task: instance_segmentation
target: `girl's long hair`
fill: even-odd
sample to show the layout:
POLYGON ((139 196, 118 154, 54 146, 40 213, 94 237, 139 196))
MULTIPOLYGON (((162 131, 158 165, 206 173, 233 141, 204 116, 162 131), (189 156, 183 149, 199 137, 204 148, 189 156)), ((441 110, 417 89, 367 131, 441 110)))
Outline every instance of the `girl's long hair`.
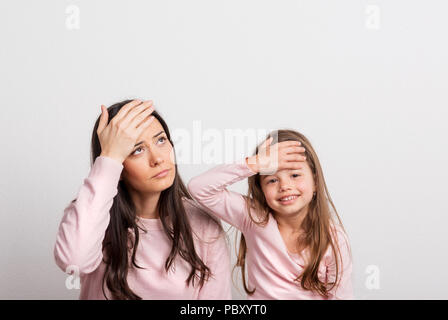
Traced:
MULTIPOLYGON (((114 198, 110 213, 110 221, 102 244, 103 250, 103 261, 106 265, 102 283, 103 294, 107 300, 108 298, 104 289, 104 283, 112 295, 112 299, 122 299, 126 300, 135 299, 141 299, 128 285, 127 278, 129 267, 144 269, 136 264, 135 260, 139 239, 139 229, 146 231, 137 226, 136 208, 131 198, 124 181, 120 181, 117 188, 118 192, 114 198)), ((210 270, 196 253, 193 240, 192 231, 182 199, 192 199, 179 174, 175 164, 175 176, 173 184, 167 189, 162 191, 157 207, 164 232, 172 242, 171 251, 165 262, 165 268, 167 272, 178 255, 191 265, 189 276, 186 280, 187 285, 194 284, 198 279, 200 288, 210 276, 210 270)), ((97 133, 100 116, 94 126, 91 139, 91 167, 101 152, 101 147, 97 133)), ((133 100, 126 100, 108 107, 108 124, 121 108, 133 100)), ((152 115, 160 122, 174 151, 174 145, 171 139, 167 124, 157 112, 153 111, 152 115)))
MULTIPOLYGON (((306 150, 304 154, 313 174, 316 188, 316 192, 309 205, 309 210, 300 227, 304 230, 304 237, 299 240, 298 246, 307 249, 309 254, 306 264, 302 273, 294 281, 300 281, 301 286, 306 290, 310 290, 319 294, 325 298, 329 297, 329 291, 333 289, 337 284, 339 279, 339 271, 342 265, 340 251, 337 241, 334 241, 337 237, 334 218, 336 218, 339 226, 345 232, 340 218, 329 194, 324 178, 322 169, 316 153, 313 148, 309 140, 302 134, 292 130, 280 130, 270 133, 266 139, 273 137, 273 141, 283 142, 284 141, 299 141, 306 150), (331 247, 336 263, 336 273, 334 282, 325 283, 320 280, 318 276, 319 266, 329 246, 331 247), (330 205, 333 210, 334 216, 330 210, 330 205)), ((246 198, 247 210, 252 221, 257 224, 264 225, 268 222, 270 209, 268 205, 260 184, 260 174, 256 174, 248 178, 248 194, 246 198), (251 213, 252 211, 256 213, 257 217, 255 220, 251 213)), ((243 234, 241 234, 236 266, 241 267, 243 286, 247 294, 251 295, 255 292, 256 288, 250 290, 246 284, 245 267, 245 261, 247 250, 246 242, 243 234)), ((258 154, 258 146, 255 153, 258 154)))

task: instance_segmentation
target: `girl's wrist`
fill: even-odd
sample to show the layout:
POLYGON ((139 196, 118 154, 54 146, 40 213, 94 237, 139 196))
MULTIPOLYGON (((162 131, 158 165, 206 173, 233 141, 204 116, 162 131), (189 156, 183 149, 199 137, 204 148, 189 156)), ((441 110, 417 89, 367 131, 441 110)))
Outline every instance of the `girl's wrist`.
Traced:
POLYGON ((257 156, 253 156, 249 157, 246 157, 246 163, 249 169, 255 173, 259 173, 259 169, 257 156))

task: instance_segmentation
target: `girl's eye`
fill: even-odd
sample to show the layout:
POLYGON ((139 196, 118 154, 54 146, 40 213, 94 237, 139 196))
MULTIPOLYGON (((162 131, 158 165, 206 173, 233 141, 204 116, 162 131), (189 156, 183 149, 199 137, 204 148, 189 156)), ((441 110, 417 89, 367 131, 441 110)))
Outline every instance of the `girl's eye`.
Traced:
POLYGON ((159 138, 158 141, 158 142, 162 141, 163 143, 166 139, 167 138, 163 136, 159 138))
POLYGON ((292 178, 293 176, 295 178, 300 176, 300 174, 292 174, 292 178))
POLYGON ((270 179, 270 181, 269 179, 267 183, 269 183, 267 184, 273 183, 277 180, 275 179, 270 179))

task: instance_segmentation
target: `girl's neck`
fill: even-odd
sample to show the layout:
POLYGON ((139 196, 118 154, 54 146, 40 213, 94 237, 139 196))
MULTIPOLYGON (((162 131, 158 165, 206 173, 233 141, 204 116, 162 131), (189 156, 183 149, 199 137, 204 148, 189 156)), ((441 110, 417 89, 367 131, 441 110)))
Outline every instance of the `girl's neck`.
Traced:
POLYGON ((274 214, 274 218, 276 219, 278 226, 279 230, 282 234, 291 235, 295 234, 299 235, 302 231, 301 225, 307 213, 307 211, 303 211, 301 210, 295 214, 286 216, 276 213, 274 214))
POLYGON ((296 214, 287 216, 283 216, 278 214, 274 214, 274 218, 276 219, 279 231, 279 232, 288 251, 289 252, 295 254, 299 254, 306 248, 306 244, 304 239, 306 236, 301 226, 304 219, 307 213, 306 211, 301 211, 296 214))

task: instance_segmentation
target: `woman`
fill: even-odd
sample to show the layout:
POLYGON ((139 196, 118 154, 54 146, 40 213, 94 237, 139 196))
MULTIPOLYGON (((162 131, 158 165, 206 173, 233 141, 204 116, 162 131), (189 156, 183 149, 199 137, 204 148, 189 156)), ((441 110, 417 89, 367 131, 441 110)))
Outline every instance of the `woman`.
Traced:
POLYGON ((128 100, 113 105, 107 109, 102 105, 102 114, 96 121, 92 135, 91 156, 92 169, 80 189, 77 198, 67 206, 60 224, 54 249, 55 261, 63 271, 74 270, 79 272, 81 283, 80 299, 230 299, 230 262, 223 230, 219 222, 207 214, 193 201, 179 175, 174 159, 174 148, 166 122, 154 109, 152 101, 128 100))

